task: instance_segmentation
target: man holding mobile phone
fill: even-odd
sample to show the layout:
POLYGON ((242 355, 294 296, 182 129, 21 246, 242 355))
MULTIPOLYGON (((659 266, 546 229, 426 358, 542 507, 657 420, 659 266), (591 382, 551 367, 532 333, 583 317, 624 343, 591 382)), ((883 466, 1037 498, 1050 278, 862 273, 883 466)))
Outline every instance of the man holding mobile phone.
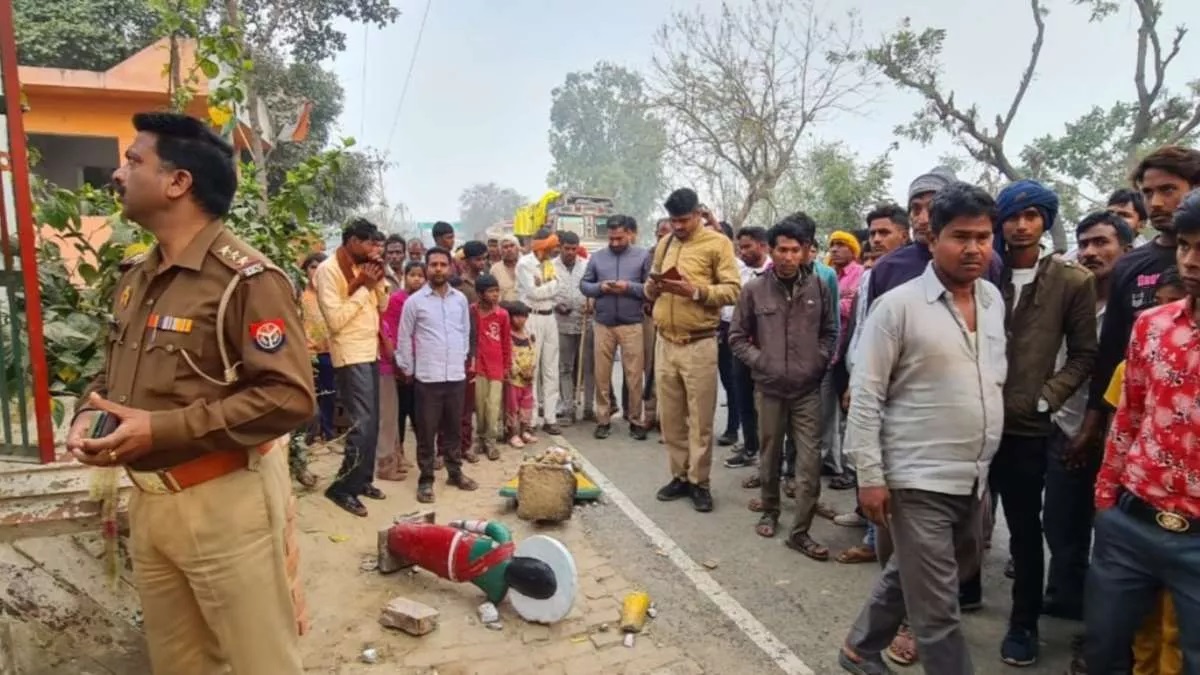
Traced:
POLYGON ((672 480, 656 493, 660 502, 690 497, 697 512, 710 512, 714 507, 708 479, 712 458, 712 428, 717 396, 717 334, 722 306, 734 304, 742 287, 731 240, 705 224, 715 221, 711 213, 703 209, 694 190, 684 187, 671 193, 664 205, 670 217, 671 234, 660 240, 654 252, 649 281, 644 288, 645 296, 654 301, 653 317, 658 333, 655 357, 655 375, 662 433, 669 455, 672 480))
MULTIPOLYGON (((157 244, 146 253, 126 260, 114 299, 104 367, 85 392, 67 437, 67 448, 82 464, 125 468, 135 488, 129 506, 133 576, 140 597, 152 671, 158 675, 222 672, 298 675, 303 672, 298 641, 306 623, 302 593, 296 573, 298 558, 286 442, 289 433, 313 417, 315 402, 310 358, 289 277, 224 227, 237 184, 233 149, 200 120, 172 112, 134 115, 135 138, 113 178, 125 217, 153 234, 157 244)), ((381 264, 360 269, 358 303, 372 303, 369 288, 383 283, 381 264)))

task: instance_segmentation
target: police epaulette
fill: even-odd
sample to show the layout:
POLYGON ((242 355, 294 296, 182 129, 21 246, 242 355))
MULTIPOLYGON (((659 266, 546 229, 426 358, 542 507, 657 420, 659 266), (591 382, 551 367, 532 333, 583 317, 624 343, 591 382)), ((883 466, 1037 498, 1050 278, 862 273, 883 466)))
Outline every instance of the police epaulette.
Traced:
POLYGON ((118 268, 120 272, 125 272, 133 267, 142 263, 146 257, 146 253, 139 253, 124 259, 118 263, 118 268))
POLYGON ((246 278, 252 277, 262 272, 266 269, 266 265, 261 261, 252 261, 239 269, 238 273, 241 277, 246 278))

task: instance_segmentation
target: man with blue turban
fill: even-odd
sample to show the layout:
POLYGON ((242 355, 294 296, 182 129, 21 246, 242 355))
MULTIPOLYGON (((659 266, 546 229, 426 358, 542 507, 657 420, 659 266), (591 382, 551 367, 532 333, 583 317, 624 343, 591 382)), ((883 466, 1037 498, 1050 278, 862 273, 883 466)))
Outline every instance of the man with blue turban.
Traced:
POLYGON ((997 196, 997 215, 994 221, 996 251, 1003 255, 1004 269, 999 285, 1005 304, 1007 375, 1004 381, 1004 427, 1000 445, 991 465, 988 481, 994 499, 1000 499, 1011 534, 1010 545, 1014 574, 1009 630, 1001 646, 1001 660, 1012 666, 1029 666, 1038 659, 1038 619, 1042 609, 1044 585, 1044 559, 1042 521, 1042 495, 1048 461, 1059 461, 1049 456, 1054 427, 1052 416, 1089 379, 1098 349, 1096 325, 1097 300, 1094 278, 1087 270, 1070 261, 1041 255, 1041 239, 1057 215, 1059 200, 1053 191, 1037 181, 1023 180, 1008 185, 997 196))

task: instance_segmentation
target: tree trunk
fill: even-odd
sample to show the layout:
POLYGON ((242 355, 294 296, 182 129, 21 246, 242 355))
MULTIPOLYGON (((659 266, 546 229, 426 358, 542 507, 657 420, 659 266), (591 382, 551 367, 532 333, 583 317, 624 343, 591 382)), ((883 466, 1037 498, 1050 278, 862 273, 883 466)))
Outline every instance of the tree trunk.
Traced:
POLYGON ((169 37, 169 56, 168 73, 169 77, 168 90, 168 99, 172 109, 178 111, 182 106, 178 97, 183 88, 181 58, 179 44, 179 37, 177 33, 172 33, 169 37))

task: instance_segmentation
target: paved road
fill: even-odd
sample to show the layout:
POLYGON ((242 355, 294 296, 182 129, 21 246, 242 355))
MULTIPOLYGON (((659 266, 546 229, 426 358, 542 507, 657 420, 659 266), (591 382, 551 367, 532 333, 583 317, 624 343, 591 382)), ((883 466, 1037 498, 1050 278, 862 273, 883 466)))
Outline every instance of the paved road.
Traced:
MULTIPOLYGON (((696 562, 716 562, 709 575, 817 674, 837 673, 836 652, 879 570, 873 565, 851 566, 814 562, 784 547, 781 536, 770 540, 758 537, 752 529, 758 517, 745 508, 753 492, 742 489, 739 482, 754 469, 729 470, 720 465, 726 450, 718 447, 714 463, 712 485, 717 504, 713 514, 696 514, 686 500, 661 504, 653 494, 668 479, 665 451, 654 433, 647 442, 633 441, 618 423, 608 441, 593 440, 590 425, 582 424, 565 430, 565 438, 696 562)), ((671 633, 677 644, 695 644, 695 658, 710 672, 751 673, 780 672, 757 646, 652 545, 649 539, 611 500, 602 507, 585 511, 582 520, 599 546, 610 551, 632 583, 644 583, 663 609, 658 629, 671 633)), ((1018 673, 999 661, 998 652, 1010 604, 1011 582, 1003 576, 1007 531, 1002 521, 996 528, 995 545, 985 564, 985 609, 965 621, 978 673, 1018 673)), ((1064 673, 1069 660, 1068 639, 1081 626, 1052 619, 1042 619, 1042 661, 1035 667, 1019 671, 1031 673, 1064 673)), ((812 535, 836 552, 857 542, 863 530, 843 528, 819 518, 812 535)), ((826 490, 823 499, 842 512, 853 507, 853 494, 826 490)), ((793 515, 785 498, 784 524, 793 515)), ((718 409, 718 429, 723 428, 724 407, 718 409)))

